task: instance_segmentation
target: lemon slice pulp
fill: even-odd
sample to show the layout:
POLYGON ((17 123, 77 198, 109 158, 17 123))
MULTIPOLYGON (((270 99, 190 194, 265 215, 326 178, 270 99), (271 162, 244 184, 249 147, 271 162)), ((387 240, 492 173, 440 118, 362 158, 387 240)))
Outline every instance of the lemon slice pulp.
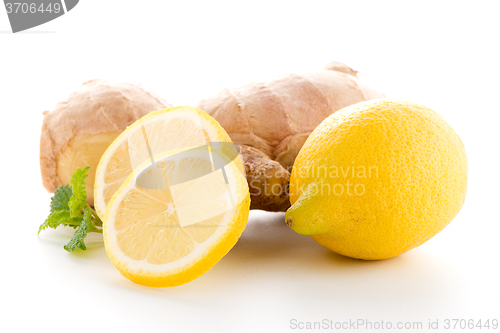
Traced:
MULTIPOLYGON (((211 142, 231 142, 229 136, 215 120, 204 112, 193 107, 181 106, 155 111, 136 121, 117 137, 107 149, 101 158, 95 175, 94 196, 94 205, 98 215, 103 216, 107 205, 113 195, 135 168, 152 156, 177 149, 207 145, 211 142)), ((223 150, 228 154, 235 156, 234 146, 227 145, 223 150)), ((241 160, 235 160, 239 169, 243 170, 241 160)))
POLYGON ((203 146, 195 148, 184 149, 156 155, 145 161, 132 172, 113 195, 104 214, 104 238, 107 254, 117 269, 126 277, 139 284, 162 287, 179 285, 197 278, 207 271, 225 255, 234 245, 241 234, 247 222, 249 209, 249 195, 248 186, 244 177, 234 160, 230 160, 224 152, 203 146))

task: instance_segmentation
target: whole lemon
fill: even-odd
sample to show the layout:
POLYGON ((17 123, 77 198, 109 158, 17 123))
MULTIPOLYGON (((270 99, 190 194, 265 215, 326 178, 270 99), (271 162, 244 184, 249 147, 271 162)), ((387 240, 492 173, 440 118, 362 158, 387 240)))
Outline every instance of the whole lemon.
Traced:
POLYGON ((300 151, 294 163, 290 184, 290 200, 292 204, 285 217, 287 225, 300 234, 311 235, 314 240, 330 250, 349 257, 372 260, 394 257, 420 245, 438 233, 456 216, 464 203, 467 185, 467 159, 462 141, 450 125, 434 111, 422 105, 395 99, 379 99, 359 103, 340 110, 323 121, 311 134, 300 151))

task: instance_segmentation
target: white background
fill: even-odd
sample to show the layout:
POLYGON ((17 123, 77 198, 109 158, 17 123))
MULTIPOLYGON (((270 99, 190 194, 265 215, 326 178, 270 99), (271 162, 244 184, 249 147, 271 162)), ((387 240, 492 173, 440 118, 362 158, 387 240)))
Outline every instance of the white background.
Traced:
POLYGON ((363 319, 375 322, 406 322, 438 320, 442 329, 445 319, 500 319, 499 262, 500 225, 499 90, 500 67, 498 2, 352 1, 248 1, 156 1, 82 0, 71 12, 49 23, 18 34, 11 34, 6 12, 0 6, 0 80, 2 200, 0 246, 2 260, 0 289, 3 308, 0 323, 1 332, 99 332, 107 330, 126 332, 294 332, 292 321, 345 321, 363 319), (441 233, 417 249, 390 260, 370 262, 354 260, 331 253, 306 236, 297 235, 284 224, 283 214, 252 212, 247 228, 234 249, 203 277, 177 288, 157 289, 136 285, 122 277, 107 258, 100 237, 90 237, 88 251, 70 254, 63 250, 71 230, 48 230, 37 237, 37 229, 47 215, 50 197, 41 185, 38 156, 42 111, 51 109, 85 81, 96 78, 142 84, 175 105, 192 104, 223 89, 271 78, 283 73, 321 70, 330 60, 341 60, 360 72, 360 79, 389 96, 412 100, 427 105, 441 114, 457 130, 465 145, 469 161, 469 186, 465 206, 452 223, 441 233))

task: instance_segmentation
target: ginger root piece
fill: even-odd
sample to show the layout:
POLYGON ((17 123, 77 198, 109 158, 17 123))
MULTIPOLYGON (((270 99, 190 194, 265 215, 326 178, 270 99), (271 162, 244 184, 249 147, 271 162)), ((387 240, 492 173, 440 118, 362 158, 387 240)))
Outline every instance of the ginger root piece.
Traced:
POLYGON ((93 191, 96 168, 101 156, 114 139, 129 125, 149 112, 171 106, 154 94, 136 85, 121 83, 114 83, 103 80, 92 80, 85 83, 77 90, 70 95, 66 101, 59 102, 53 111, 45 111, 40 142, 40 165, 43 185, 50 192, 54 192, 59 186, 69 183, 71 176, 76 169, 90 165, 86 181, 88 205, 93 205, 93 191))
POLYGON ((273 211, 284 211, 289 207, 288 186, 291 168, 300 149, 311 132, 326 118, 339 109, 363 101, 384 97, 384 95, 368 87, 357 78, 357 72, 340 62, 332 62, 326 66, 324 71, 299 75, 295 74, 285 75, 271 81, 260 83, 254 83, 235 89, 225 89, 216 96, 199 101, 196 106, 214 117, 229 134, 233 142, 241 146, 252 200, 251 208, 273 211), (280 192, 277 187, 281 186, 280 192))
POLYGON ((290 173, 277 162, 270 159, 266 154, 259 150, 249 146, 241 145, 241 153, 243 157, 246 175, 249 186, 252 202, 251 203, 254 209, 265 209, 270 206, 277 207, 283 203, 288 196, 288 186, 290 179, 290 173))

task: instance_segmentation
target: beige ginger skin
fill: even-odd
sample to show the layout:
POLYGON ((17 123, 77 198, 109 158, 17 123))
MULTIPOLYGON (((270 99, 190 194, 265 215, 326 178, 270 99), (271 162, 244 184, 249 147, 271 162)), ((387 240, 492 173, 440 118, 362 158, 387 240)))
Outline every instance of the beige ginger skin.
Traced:
MULTIPOLYGON (((384 96, 361 82, 357 77, 357 72, 342 63, 332 62, 326 66, 324 71, 313 73, 285 75, 271 81, 251 84, 235 89, 226 89, 214 97, 202 100, 196 106, 214 117, 228 133, 233 141, 240 146, 251 195, 251 208, 272 211, 284 211, 289 207, 288 190, 291 169, 297 154, 312 130, 331 114, 342 108, 355 103, 384 96)), ((101 156, 112 141, 129 125, 149 112, 171 106, 154 94, 132 84, 112 83, 102 80, 93 80, 84 84, 51 112, 45 111, 40 146, 40 161, 43 184, 49 192, 54 192, 61 185, 68 184, 72 174, 78 167, 91 166, 86 183, 87 188, 93 188, 95 170, 101 156)), ((88 191, 88 203, 93 206, 93 191, 88 191)))
POLYGON ((299 75, 295 74, 285 75, 274 80, 260 83, 254 83, 235 89, 225 89, 216 96, 200 101, 196 106, 214 117, 228 133, 233 141, 241 147, 251 195, 251 208, 272 211, 284 211, 289 207, 288 188, 291 168, 300 149, 311 132, 327 117, 339 109, 362 101, 385 97, 381 93, 370 88, 359 80, 356 72, 343 63, 333 62, 326 66, 324 71, 299 75))
MULTIPOLYGON (((103 80, 92 80, 85 83, 68 97, 66 101, 58 103, 53 111, 45 111, 40 142, 40 165, 43 185, 49 192, 53 192, 61 185, 68 184, 74 171, 80 167, 90 166, 86 183, 86 189, 93 189, 96 168, 101 156, 114 139, 128 126, 138 119, 150 112, 170 106, 159 97, 141 87, 135 85, 122 83, 114 83, 103 80)), ((93 206, 93 190, 87 190, 87 202, 93 206)))

